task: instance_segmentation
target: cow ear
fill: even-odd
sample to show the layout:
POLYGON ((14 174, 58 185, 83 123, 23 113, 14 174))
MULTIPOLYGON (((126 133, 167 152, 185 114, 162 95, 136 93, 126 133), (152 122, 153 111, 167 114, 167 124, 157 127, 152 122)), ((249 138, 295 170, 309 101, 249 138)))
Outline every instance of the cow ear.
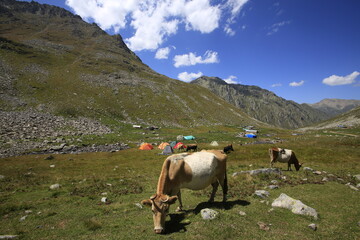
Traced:
POLYGON ((170 203, 170 205, 175 203, 178 198, 177 196, 172 196, 171 198, 170 196, 167 202, 169 205, 170 203))
POLYGON ((145 199, 147 200, 142 200, 141 203, 142 205, 150 207, 152 206, 152 201, 149 199, 145 199))

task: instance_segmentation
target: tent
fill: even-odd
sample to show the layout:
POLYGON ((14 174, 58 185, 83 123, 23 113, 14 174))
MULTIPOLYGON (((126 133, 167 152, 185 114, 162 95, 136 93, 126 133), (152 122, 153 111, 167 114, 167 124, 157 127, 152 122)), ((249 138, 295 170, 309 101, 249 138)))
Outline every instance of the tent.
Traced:
POLYGON ((166 149, 164 148, 168 145, 170 145, 170 144, 166 142, 162 142, 158 147, 160 149, 166 149))
POLYGON ((213 146, 219 146, 218 142, 216 141, 212 141, 210 145, 213 146))
POLYGON ((168 155, 173 154, 173 150, 171 146, 170 145, 166 145, 162 153, 164 155, 168 155))
POLYGON ((184 139, 187 140, 195 140, 195 137, 191 135, 187 136, 184 136, 184 139))
POLYGON ((179 142, 172 148, 177 149, 182 145, 183 145, 185 149, 187 147, 181 142, 179 142))
POLYGON ((170 141, 170 145, 173 149, 174 147, 177 143, 177 141, 172 141, 171 143, 170 141))
POLYGON ((153 148, 154 147, 150 144, 148 143, 144 143, 140 145, 142 146, 139 147, 139 150, 152 150, 153 148))
POLYGON ((257 138, 257 135, 250 133, 249 134, 245 134, 246 137, 249 138, 257 138))

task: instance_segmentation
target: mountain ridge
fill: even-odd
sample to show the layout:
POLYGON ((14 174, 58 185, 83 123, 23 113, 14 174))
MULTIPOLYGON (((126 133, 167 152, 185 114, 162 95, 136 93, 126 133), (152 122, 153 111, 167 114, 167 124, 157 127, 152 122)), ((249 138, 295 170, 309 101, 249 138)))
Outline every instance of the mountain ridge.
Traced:
POLYGON ((191 82, 191 83, 205 87, 228 102, 241 109, 251 116, 259 120, 275 126, 286 128, 297 128, 312 124, 326 119, 328 117, 326 113, 312 108, 305 104, 299 104, 293 101, 286 100, 278 96, 272 92, 257 86, 234 84, 228 84, 221 78, 203 76, 191 82))

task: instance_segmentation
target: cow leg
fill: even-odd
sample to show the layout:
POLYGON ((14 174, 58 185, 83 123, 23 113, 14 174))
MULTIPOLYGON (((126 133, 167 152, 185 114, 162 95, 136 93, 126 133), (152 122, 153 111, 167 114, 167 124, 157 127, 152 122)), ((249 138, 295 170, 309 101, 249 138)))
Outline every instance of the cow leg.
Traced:
POLYGON ((291 168, 291 163, 288 162, 288 171, 292 171, 291 168))
POLYGON ((219 181, 222 188, 223 194, 223 202, 226 202, 227 198, 228 185, 227 184, 227 176, 225 172, 225 176, 222 176, 219 181))
POLYGON ((217 181, 211 184, 213 188, 209 201, 210 202, 214 202, 215 195, 219 185, 219 182, 217 181))
POLYGON ((272 160, 270 163, 270 167, 273 168, 274 162, 272 160))
POLYGON ((181 196, 181 192, 179 189, 179 193, 178 191, 177 196, 179 201, 179 205, 176 210, 176 212, 180 212, 184 210, 182 209, 183 207, 181 196))

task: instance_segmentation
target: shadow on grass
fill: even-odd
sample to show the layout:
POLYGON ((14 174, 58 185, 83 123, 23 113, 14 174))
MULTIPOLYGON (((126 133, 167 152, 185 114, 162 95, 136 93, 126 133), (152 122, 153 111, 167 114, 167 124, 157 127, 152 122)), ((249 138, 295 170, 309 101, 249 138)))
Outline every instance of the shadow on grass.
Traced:
POLYGON ((186 217, 189 213, 194 213, 195 215, 199 214, 202 209, 207 208, 211 208, 229 210, 233 208, 233 207, 237 205, 246 206, 250 204, 250 202, 243 200, 237 200, 233 201, 228 201, 224 203, 222 202, 203 202, 198 204, 194 209, 190 209, 180 213, 173 214, 169 214, 170 218, 170 221, 166 221, 165 225, 166 233, 164 234, 171 234, 177 232, 186 232, 186 226, 190 224, 190 222, 182 222, 186 217))

